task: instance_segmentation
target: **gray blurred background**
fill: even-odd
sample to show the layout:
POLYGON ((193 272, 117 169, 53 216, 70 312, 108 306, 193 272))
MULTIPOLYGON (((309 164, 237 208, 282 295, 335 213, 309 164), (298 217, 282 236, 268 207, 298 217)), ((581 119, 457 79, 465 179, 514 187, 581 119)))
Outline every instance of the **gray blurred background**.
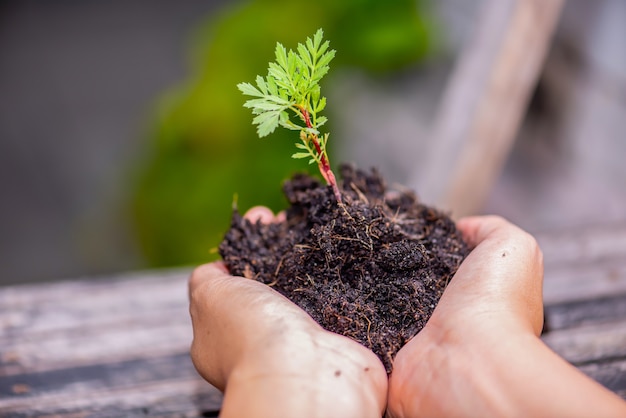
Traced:
MULTIPOLYGON (((161 0, 89 1, 4 1, 0 1, 0 284, 21 283, 101 274, 158 266, 148 261, 123 209, 133 192, 134 161, 142 158, 152 118, 165 91, 182 82, 189 76, 191 34, 221 9, 223 1, 192 1, 178 2, 161 0)), ((622 0, 569 0, 566 6, 531 106, 506 167, 492 191, 484 211, 503 215, 531 231, 626 221, 626 2, 622 0)), ((427 159, 424 150, 437 105, 455 60, 474 28, 481 1, 445 0, 430 4, 429 9, 436 20, 440 39, 435 53, 391 77, 373 79, 361 73, 340 72, 333 80, 329 98, 339 103, 349 97, 351 106, 337 106, 334 137, 345 138, 337 146, 338 160, 349 159, 363 166, 377 166, 392 181, 407 183, 415 165, 427 159)))
POLYGON ((40 0, 0 1, 0 283, 53 279, 132 268, 142 265, 141 258, 129 234, 129 228, 116 209, 129 191, 123 182, 129 176, 129 165, 141 150, 140 146, 154 102, 162 91, 184 78, 188 69, 188 42, 191 29, 220 5, 219 1, 116 0, 112 1, 40 0))

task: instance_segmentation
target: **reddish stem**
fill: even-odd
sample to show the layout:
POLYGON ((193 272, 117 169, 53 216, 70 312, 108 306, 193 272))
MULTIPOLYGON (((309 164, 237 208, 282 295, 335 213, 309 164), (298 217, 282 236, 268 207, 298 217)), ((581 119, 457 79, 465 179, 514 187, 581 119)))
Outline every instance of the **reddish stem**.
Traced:
MULTIPOLYGON (((328 160, 322 150, 319 141, 319 139, 316 134, 309 134, 308 136, 313 143, 314 146, 319 157, 319 168, 322 175, 326 181, 332 188, 336 199, 338 203, 342 203, 341 193, 338 188, 335 176, 330 167, 328 160)), ((308 129, 313 127, 308 110, 304 108, 300 108, 301 113, 308 129)))

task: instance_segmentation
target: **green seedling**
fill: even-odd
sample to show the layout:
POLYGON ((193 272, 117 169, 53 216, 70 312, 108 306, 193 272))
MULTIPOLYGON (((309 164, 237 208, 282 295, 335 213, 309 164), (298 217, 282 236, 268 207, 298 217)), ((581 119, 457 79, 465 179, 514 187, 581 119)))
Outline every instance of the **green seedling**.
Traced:
POLYGON ((272 133, 279 126, 299 132, 299 141, 295 146, 300 150, 291 156, 296 159, 309 158, 309 164, 317 163, 321 174, 332 189, 338 204, 342 201, 335 177, 330 167, 327 151, 328 133, 321 135, 319 128, 327 122, 327 118, 320 115, 326 105, 326 98, 321 96, 319 82, 328 71, 330 61, 335 57, 335 51, 329 48, 329 41, 323 41, 323 32, 320 28, 312 38, 307 38, 306 43, 297 45, 297 51, 287 50, 282 44, 277 43, 275 53, 276 61, 269 64, 268 74, 265 78, 257 76, 256 87, 249 83, 241 83, 237 86, 243 94, 255 97, 245 102, 244 106, 251 109, 254 116, 253 124, 257 126, 257 134, 262 138, 272 133))

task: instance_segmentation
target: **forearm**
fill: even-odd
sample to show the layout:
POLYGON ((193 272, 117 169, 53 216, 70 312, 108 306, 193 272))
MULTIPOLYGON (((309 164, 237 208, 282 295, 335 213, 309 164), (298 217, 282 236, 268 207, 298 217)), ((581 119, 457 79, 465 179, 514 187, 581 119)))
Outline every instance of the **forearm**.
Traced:
POLYGON ((225 418, 232 417, 282 417, 286 418, 297 417, 318 418, 333 417, 360 418, 373 417, 380 418, 385 404, 361 382, 349 381, 347 376, 332 376, 327 379, 303 374, 295 374, 291 376, 252 376, 245 373, 238 377, 233 376, 226 388, 221 416, 225 418))
POLYGON ((559 416, 578 417, 601 416, 626 416, 626 404, 617 396, 583 374, 552 351, 539 339, 531 335, 525 335, 507 343, 511 350, 499 350, 491 355, 493 360, 490 372, 494 384, 492 389, 498 392, 511 415, 526 416, 559 416))
POLYGON ((610 416, 626 416, 626 404, 615 395, 585 376, 554 353, 529 331, 518 331, 504 334, 484 333, 477 339, 480 343, 467 344, 457 341, 455 336, 444 340, 433 337, 426 329, 424 334, 418 334, 416 343, 408 351, 399 353, 395 364, 402 372, 391 376, 389 393, 390 417, 403 418, 420 416, 437 417, 492 417, 565 416, 569 417, 610 416), (419 357, 419 362, 411 361, 419 357))
POLYGON ((191 357, 198 372, 208 381, 225 392, 222 417, 321 417, 334 416, 357 417, 380 417, 386 403, 387 377, 384 367, 374 353, 351 339, 325 331, 307 314, 285 298, 261 283, 228 275, 219 265, 211 264, 197 268, 190 280, 190 312, 194 329, 194 338, 191 349, 191 357))
POLYGON ((363 355, 344 345, 344 337, 322 332, 318 337, 313 337, 316 343, 301 345, 297 342, 283 347, 279 352, 259 353, 248 357, 234 369, 227 380, 223 405, 222 417, 327 417, 331 416, 352 417, 380 417, 386 402, 386 376, 377 359, 369 354, 363 346, 363 355))
POLYGON ((578 417, 601 416, 626 416, 625 404, 615 395, 580 372, 553 352, 538 338, 529 333, 518 335, 507 340, 487 342, 484 346, 466 350, 464 355, 457 353, 444 360, 446 365, 442 368, 442 382, 448 379, 452 397, 461 409, 457 409, 454 414, 461 411, 467 416, 498 417, 557 416, 578 417))

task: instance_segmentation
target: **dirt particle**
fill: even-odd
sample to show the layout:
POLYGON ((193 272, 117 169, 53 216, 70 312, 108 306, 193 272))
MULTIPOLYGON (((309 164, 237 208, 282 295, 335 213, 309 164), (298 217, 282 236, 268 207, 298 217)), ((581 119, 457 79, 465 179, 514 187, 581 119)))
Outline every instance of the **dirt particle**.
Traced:
POLYGON ((393 242, 383 246, 378 255, 378 262, 382 268, 388 271, 398 270, 414 270, 425 264, 424 255, 425 251, 423 245, 406 239, 404 239, 397 242, 393 242))
POLYGON ((336 370, 334 374, 336 376, 334 377, 339 377, 341 374, 341 370, 336 370))
POLYGON ((376 353, 390 374, 393 358, 398 350, 424 327, 449 282, 469 250, 455 224, 448 215, 419 202, 415 193, 404 189, 390 196, 383 180, 375 170, 369 173, 347 166, 341 168, 343 206, 338 206, 331 189, 310 176, 297 175, 285 184, 284 190, 290 204, 284 221, 270 224, 250 223, 236 212, 219 250, 231 274, 244 276, 268 284, 304 310, 325 329, 348 337, 364 345, 376 353))

